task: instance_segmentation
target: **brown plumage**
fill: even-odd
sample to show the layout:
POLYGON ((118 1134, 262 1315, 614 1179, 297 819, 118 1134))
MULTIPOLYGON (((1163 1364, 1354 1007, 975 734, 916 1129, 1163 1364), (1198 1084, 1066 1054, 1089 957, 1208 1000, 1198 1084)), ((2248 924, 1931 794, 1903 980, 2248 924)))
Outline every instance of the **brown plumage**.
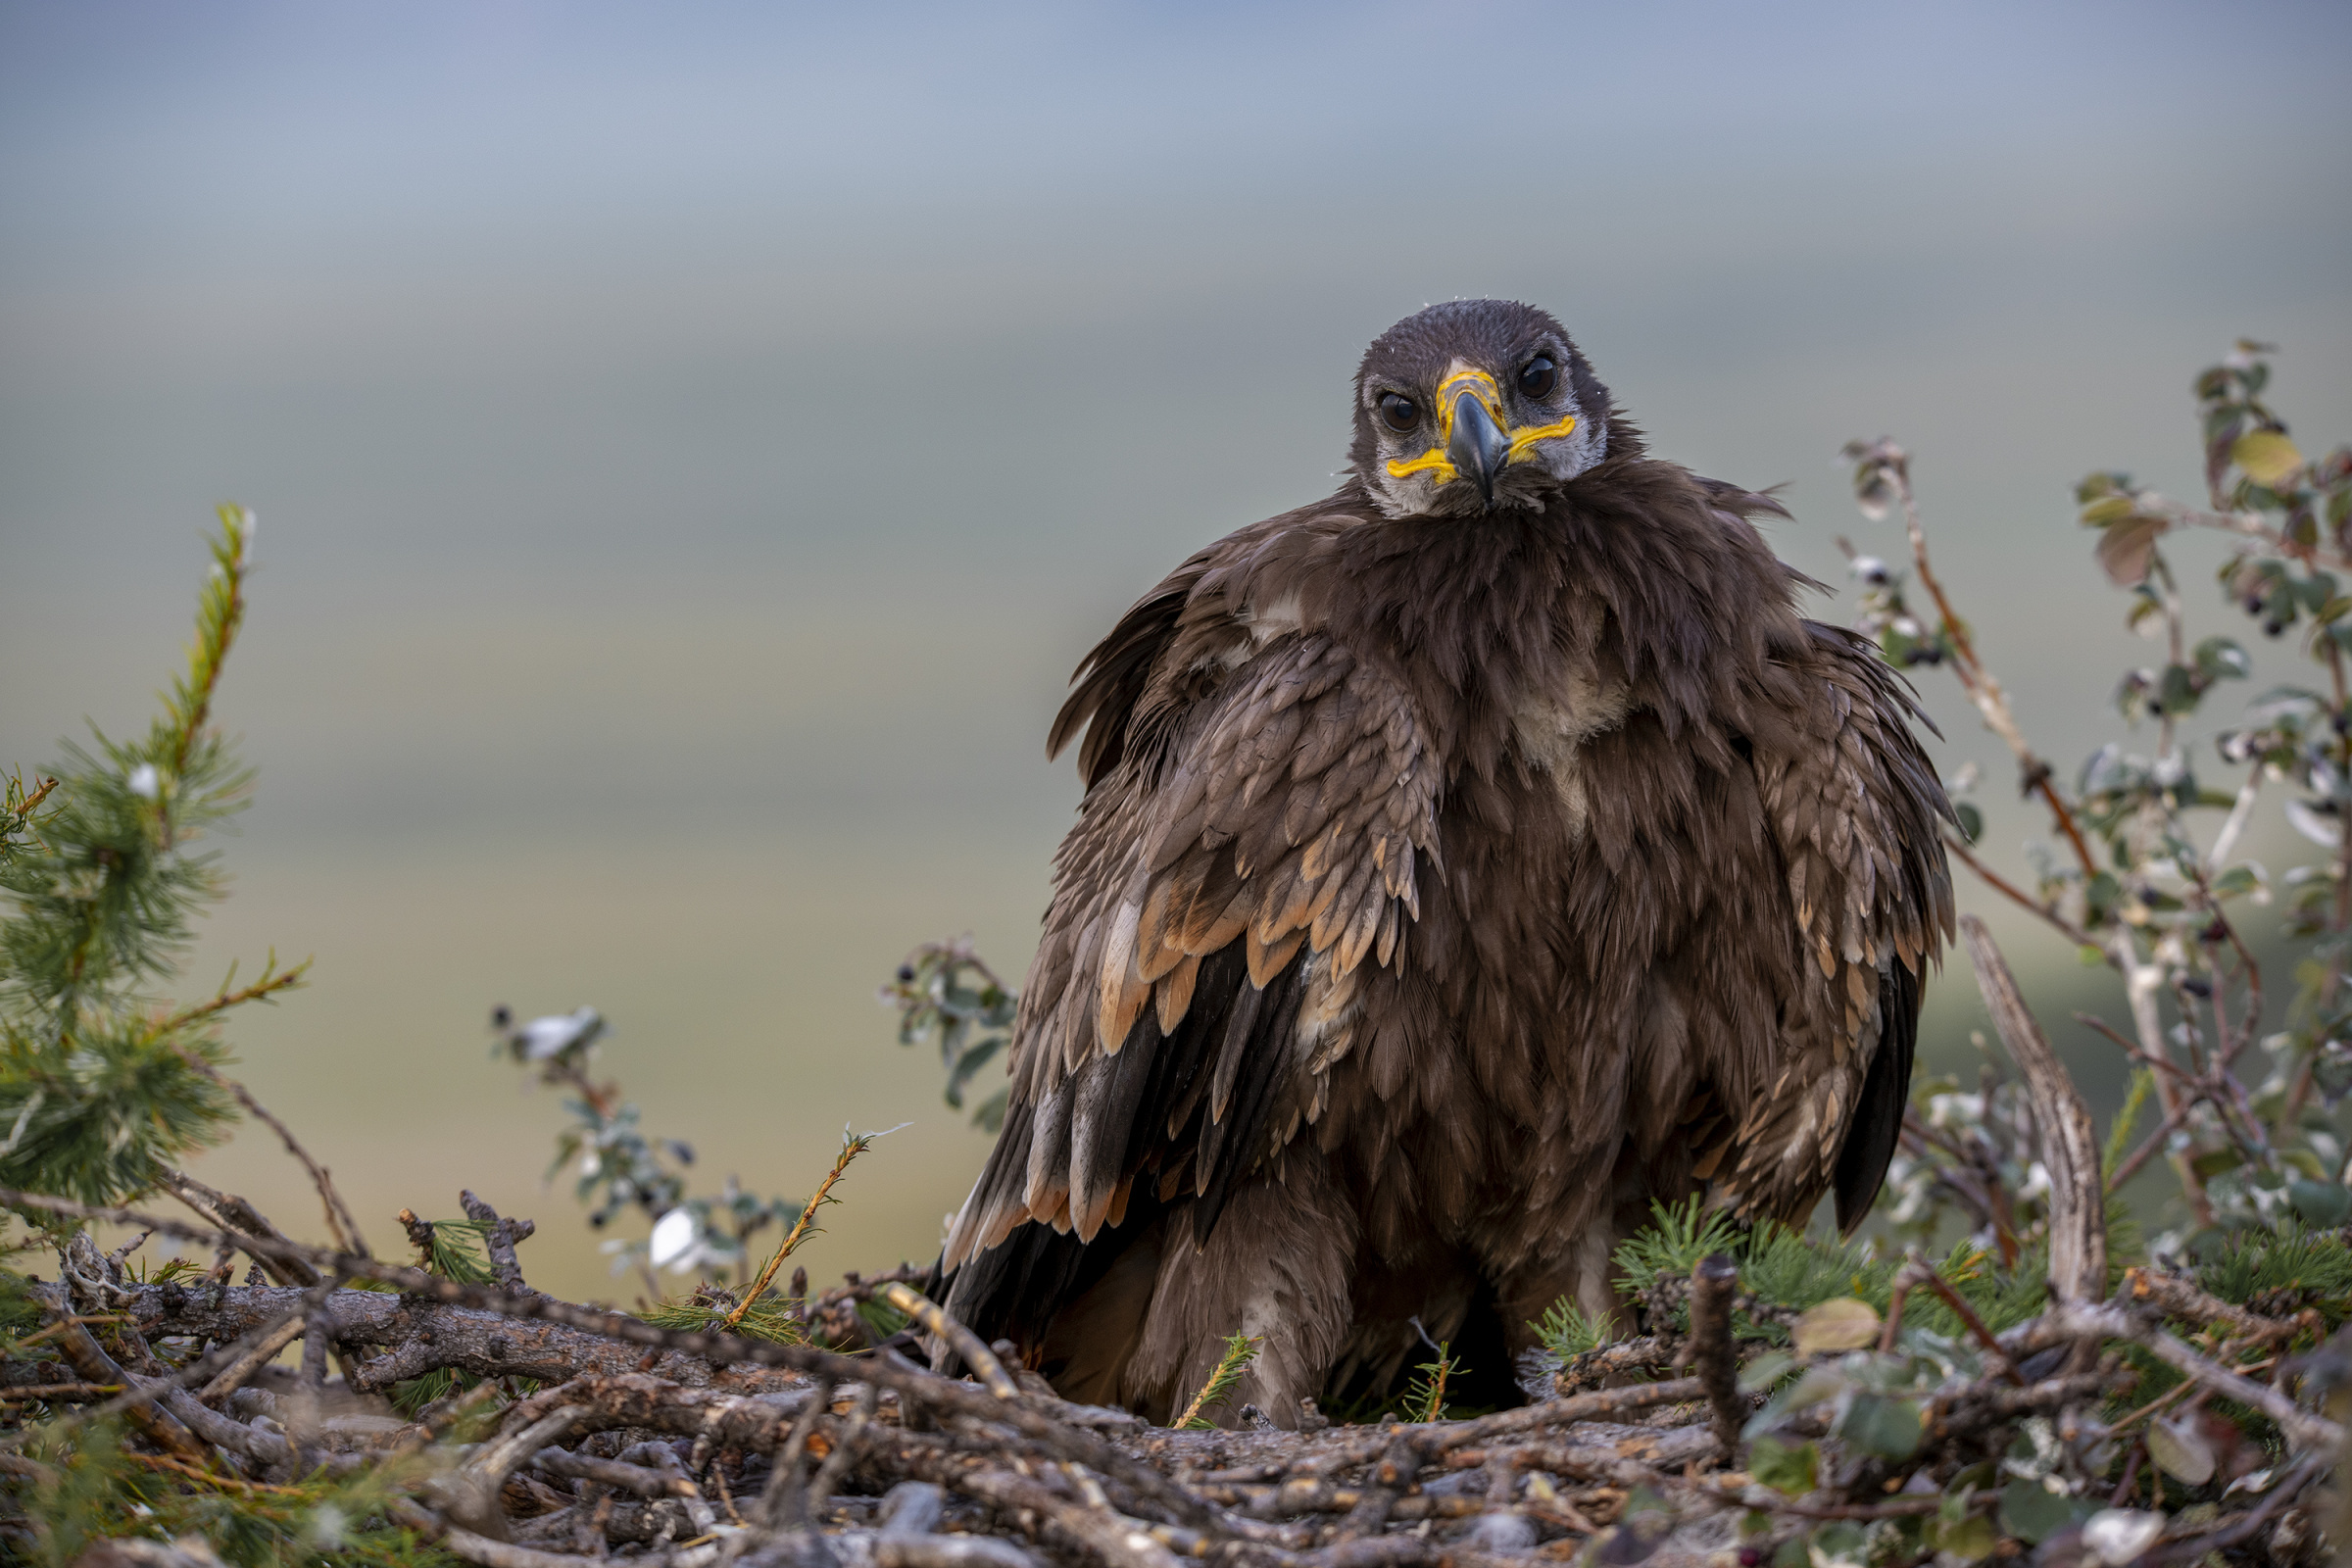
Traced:
POLYGON ((1906 1096, 1924 967, 1950 936, 1950 892, 1936 817, 1949 808, 1910 729, 1906 692, 1866 642, 1795 612, 1804 578, 1776 560, 1750 520, 1778 504, 1652 458, 1555 320, 1531 307, 1481 300, 1432 308, 1383 334, 1359 369, 1350 476, 1329 499, 1238 531, 1195 555, 1133 608, 1086 661, 1049 746, 1076 739, 1086 791, 1020 1004, 1004 1130, 949 1237, 950 1309, 988 1339, 1006 1337, 1066 1395, 1166 1417, 1237 1330, 1267 1337, 1238 1397, 1290 1426, 1302 1396, 1383 1388, 1429 1335, 1478 1339, 1492 1373, 1560 1295, 1610 1311, 1610 1250, 1659 1200, 1696 1193, 1739 1213, 1800 1220, 1833 1188, 1841 1225, 1858 1221, 1881 1184, 1906 1096))

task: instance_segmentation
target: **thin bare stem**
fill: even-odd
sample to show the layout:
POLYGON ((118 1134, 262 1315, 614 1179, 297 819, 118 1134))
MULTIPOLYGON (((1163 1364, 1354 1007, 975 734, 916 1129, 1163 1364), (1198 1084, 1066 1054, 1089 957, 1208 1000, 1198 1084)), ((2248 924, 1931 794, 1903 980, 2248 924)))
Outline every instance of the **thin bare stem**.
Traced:
POLYGON ((2071 810, 2054 786, 2050 764, 2034 753, 2024 736, 2000 683, 1984 664, 1931 564, 1924 526, 1908 473, 1907 459, 1899 459, 1887 466, 1904 512, 1909 545, 1918 577, 1935 602, 1943 633, 1954 653, 1953 670, 1987 726, 2010 747, 2029 788, 2042 797, 2062 834, 2067 838, 2086 877, 2096 875, 2097 865, 2071 810))
POLYGON ((301 985, 314 960, 308 958, 286 971, 268 970, 262 979, 235 991, 225 991, 204 1002, 168 1016, 156 1026, 157 1035, 171 1033, 230 1008, 269 997, 301 985))
POLYGON ((2192 1099, 2182 1099, 2140 1146, 2110 1174, 2106 1183, 2106 1191, 2111 1194, 2119 1190, 2135 1175, 2148 1160, 2162 1149, 2173 1132, 2179 1128, 2198 1102, 2192 1099))
MULTIPOLYGON (((228 1091, 248 1112, 270 1127, 279 1137, 286 1150, 304 1166, 320 1198, 329 1233, 335 1240, 339 1250, 371 1256, 354 1217, 332 1183, 330 1172, 310 1154, 286 1124, 266 1108, 241 1083, 221 1073, 191 1051, 179 1047, 179 1055, 196 1072, 228 1091)), ((300 973, 299 969, 282 978, 273 989, 281 989, 300 973)))
MULTIPOLYGON (((1979 859, 1961 840, 1947 832, 1944 836, 1944 845, 1948 853, 1958 858, 1991 888, 2047 923, 2062 936, 2079 947, 2105 952, 2096 939, 2059 914, 2054 907, 2035 900, 1979 859)), ((2111 965, 2114 961, 2113 955, 2104 955, 2111 965)))

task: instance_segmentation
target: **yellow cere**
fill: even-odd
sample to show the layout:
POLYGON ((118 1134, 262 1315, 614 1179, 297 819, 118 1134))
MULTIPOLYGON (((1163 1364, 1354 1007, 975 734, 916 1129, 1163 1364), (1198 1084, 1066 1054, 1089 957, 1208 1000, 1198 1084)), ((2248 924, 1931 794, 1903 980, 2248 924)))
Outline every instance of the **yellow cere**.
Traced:
POLYGON ((1533 448, 1540 442, 1567 435, 1572 432, 1578 421, 1573 415, 1549 424, 1521 427, 1509 433, 1509 449, 1505 462, 1509 464, 1529 460, 1533 455, 1533 448))
POLYGON ((1481 369, 1461 369, 1453 372, 1441 381, 1435 398, 1439 412, 1441 440, 1450 439, 1455 406, 1460 392, 1468 392, 1484 405, 1498 426, 1506 426, 1498 389, 1493 377, 1481 369))
POLYGON ((1436 400, 1439 421, 1438 441, 1416 458, 1390 461, 1386 466, 1393 477, 1401 479, 1417 472, 1430 471, 1441 486, 1459 477, 1458 470, 1446 454, 1458 394, 1465 392, 1477 398, 1506 432, 1510 441, 1504 465, 1530 461, 1539 442, 1571 434, 1578 421, 1574 415, 1545 425, 1511 428, 1505 422, 1498 387, 1488 371, 1466 368, 1449 373, 1439 385, 1436 400))
POLYGON ((1434 473, 1440 485, 1451 482, 1458 477, 1458 470, 1441 446, 1433 446, 1418 457, 1408 460, 1392 460, 1386 465, 1393 477, 1403 478, 1413 473, 1426 470, 1434 473))

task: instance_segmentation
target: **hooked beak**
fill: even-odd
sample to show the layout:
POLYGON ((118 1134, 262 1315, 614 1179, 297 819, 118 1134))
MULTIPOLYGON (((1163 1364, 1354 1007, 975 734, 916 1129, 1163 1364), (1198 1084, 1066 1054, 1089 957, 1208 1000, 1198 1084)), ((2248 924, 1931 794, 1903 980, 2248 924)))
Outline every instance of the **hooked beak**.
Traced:
POLYGON ((1473 389, 1464 388, 1454 396, 1451 414, 1451 430, 1446 453, 1459 475, 1474 480, 1487 504, 1493 503, 1494 479, 1511 452, 1511 442, 1473 389))

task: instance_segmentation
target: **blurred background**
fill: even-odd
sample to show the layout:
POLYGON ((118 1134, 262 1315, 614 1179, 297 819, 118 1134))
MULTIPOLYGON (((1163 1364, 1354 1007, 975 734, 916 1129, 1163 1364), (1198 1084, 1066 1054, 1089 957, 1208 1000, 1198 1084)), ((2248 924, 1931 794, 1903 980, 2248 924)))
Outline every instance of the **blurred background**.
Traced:
MULTIPOLYGON (((1023 969, 1077 784, 1042 748, 1070 668, 1127 604, 1200 543, 1327 491, 1344 455, 1352 366, 1377 331, 1431 300, 1510 294, 1558 313, 1661 454, 1740 483, 1787 485, 1776 548, 1852 602, 1835 538, 1898 558, 1900 531, 1855 514, 1838 446, 1886 432, 1910 447, 1943 573, 2039 746, 2066 769, 2124 727, 2106 702, 2123 668, 2148 662, 2073 519, 2072 481, 2110 466, 2201 496, 2188 380, 2243 333, 2281 345, 2275 398, 2311 453, 2352 434, 2352 11, 2330 4, 1000 6, 26 4, 0 8, 0 766, 40 767, 64 735, 142 725, 186 635, 214 501, 256 508, 262 571, 217 710, 261 769, 257 801, 224 850, 236 886, 192 957, 182 992, 207 992, 233 958, 317 956, 312 986, 233 1028, 247 1081, 332 1164, 379 1252, 397 1246, 396 1208, 454 1215, 461 1184, 540 1222, 523 1259, 543 1289, 626 1299, 563 1184, 541 1187, 560 1108, 488 1052, 487 1012, 601 1007, 615 1029, 602 1059, 656 1132, 695 1142, 703 1185, 805 1194, 842 1132, 911 1121, 852 1170, 812 1272, 931 1254, 988 1142, 939 1102, 937 1058, 897 1049, 873 989, 917 941, 968 931, 1008 979, 1023 969)), ((2068 1007, 2122 1008, 2114 987, 1970 884, 2103 1112, 2121 1075, 2068 1007)), ((2015 803, 2007 760, 1933 669, 1945 770, 1984 763, 1987 854, 2016 875, 2041 823, 2015 803)), ((258 1128, 195 1167, 304 1236, 322 1232, 301 1173, 258 1128)), ((1931 994, 1930 1062, 1969 1072, 1982 1013, 1961 961, 1931 994)), ((2204 583, 2220 548, 2182 548, 2196 630, 2249 634, 2204 583)), ((2277 871, 2302 851, 2275 833, 2256 842, 2277 871)))

